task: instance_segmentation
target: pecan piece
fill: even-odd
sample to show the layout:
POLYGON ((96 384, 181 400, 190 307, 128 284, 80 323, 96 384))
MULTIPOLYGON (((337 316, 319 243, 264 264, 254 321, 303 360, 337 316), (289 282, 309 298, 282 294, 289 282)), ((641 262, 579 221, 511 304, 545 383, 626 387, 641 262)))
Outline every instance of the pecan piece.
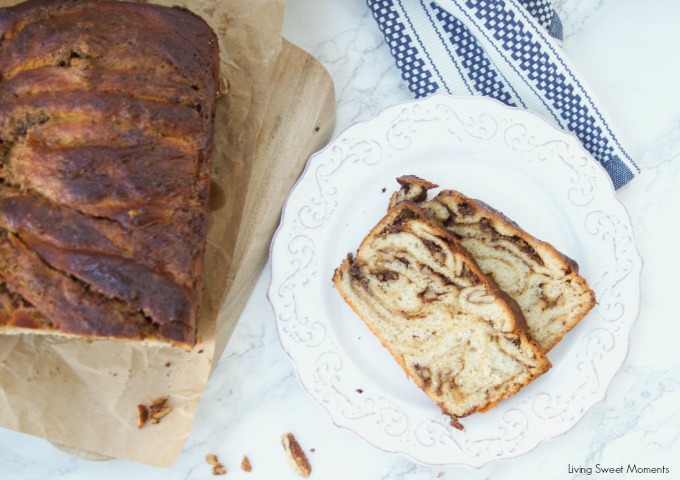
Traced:
POLYGON ((241 469, 246 472, 250 472, 252 471, 252 467, 248 457, 246 456, 244 456, 241 463, 241 469))
POLYGON ((478 285, 463 289, 460 293, 460 299, 474 304, 488 304, 493 303, 496 299, 495 295, 490 292, 482 285, 478 285))
POLYGON ((142 428, 148 421, 153 424, 159 423, 162 418, 172 411, 172 407, 167 405, 168 397, 158 397, 148 406, 141 404, 137 405, 138 423, 138 428, 142 428))
POLYGON ((228 469, 220 462, 218 458, 215 454, 210 453, 205 455, 206 462, 212 466, 212 474, 216 476, 219 475, 226 475, 228 469))
POLYGON ((145 405, 141 404, 139 404, 138 406, 137 404, 138 422, 138 428, 142 428, 148 419, 149 417, 149 413, 148 409, 145 405))
POLYGON ((311 466, 303 450, 292 433, 286 433, 282 435, 281 439, 283 447, 286 453, 286 457, 291 467, 300 475, 305 478, 309 477, 311 473, 311 466))
POLYGON ((160 422, 160 419, 167 415, 172 409, 171 407, 166 405, 168 397, 159 397, 152 402, 149 408, 149 416, 150 422, 156 424, 160 422))

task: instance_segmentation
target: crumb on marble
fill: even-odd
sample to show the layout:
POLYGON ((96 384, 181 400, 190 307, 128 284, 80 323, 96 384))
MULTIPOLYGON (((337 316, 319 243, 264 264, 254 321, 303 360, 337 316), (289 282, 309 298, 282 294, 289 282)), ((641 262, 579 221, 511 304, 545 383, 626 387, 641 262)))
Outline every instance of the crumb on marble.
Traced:
POLYGON ((241 469, 246 472, 251 472, 252 470, 252 466, 248 457, 244 455, 241 464, 241 469))
POLYGON ((301 476, 307 478, 310 476, 312 469, 306 455, 300 446, 295 437, 292 433, 284 433, 281 438, 282 443, 288 462, 293 470, 301 476))
POLYGON ((226 475, 227 471, 226 467, 220 462, 218 458, 215 454, 210 453, 205 455, 205 459, 208 464, 212 466, 212 474, 216 476, 219 475, 226 475))

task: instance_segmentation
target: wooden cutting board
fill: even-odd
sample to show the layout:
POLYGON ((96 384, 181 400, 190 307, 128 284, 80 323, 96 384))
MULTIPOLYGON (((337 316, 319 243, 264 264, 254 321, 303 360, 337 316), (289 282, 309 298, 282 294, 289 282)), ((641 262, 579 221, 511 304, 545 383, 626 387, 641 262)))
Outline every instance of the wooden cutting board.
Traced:
POLYGON ((217 363, 244 308, 268 257, 271 238, 278 225, 282 206, 288 193, 301 173, 310 155, 320 149, 328 142, 335 123, 335 94, 332 79, 324 67, 315 58, 283 38, 283 46, 273 75, 272 92, 258 140, 254 160, 259 166, 253 170, 261 173, 251 178, 237 241, 231 273, 231 285, 223 303, 217 325, 215 353, 213 366, 217 363))

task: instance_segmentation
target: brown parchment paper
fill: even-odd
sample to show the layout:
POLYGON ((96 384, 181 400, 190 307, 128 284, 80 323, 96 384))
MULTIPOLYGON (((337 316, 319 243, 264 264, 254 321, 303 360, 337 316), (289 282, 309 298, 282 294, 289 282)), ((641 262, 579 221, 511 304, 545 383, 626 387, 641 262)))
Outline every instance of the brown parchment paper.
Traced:
MULTIPOLYGON (((247 244, 249 239, 239 236, 251 181, 259 182, 263 175, 253 163, 272 87, 271 81, 282 46, 280 32, 286 0, 158 0, 151 3, 183 6, 202 16, 219 35, 221 55, 221 74, 228 82, 229 92, 218 100, 208 243, 205 261, 205 288, 201 317, 198 328, 199 344, 190 352, 170 347, 144 346, 112 341, 93 341, 34 335, 0 336, 0 426, 45 438, 54 443, 103 455, 158 466, 171 466, 185 441, 214 362, 226 344, 234 325, 224 325, 224 317, 233 321, 234 315, 220 310, 238 271, 248 270, 250 265, 235 257, 237 243, 247 244), (159 423, 138 429, 136 406, 167 394, 173 411, 159 423), (216 339, 216 329, 222 333, 216 339)), ((14 0, 0 0, 0 8, 21 2, 14 0)), ((261 268, 263 258, 258 258, 252 268, 261 268)), ((278 196, 278 211, 286 190, 278 196)))

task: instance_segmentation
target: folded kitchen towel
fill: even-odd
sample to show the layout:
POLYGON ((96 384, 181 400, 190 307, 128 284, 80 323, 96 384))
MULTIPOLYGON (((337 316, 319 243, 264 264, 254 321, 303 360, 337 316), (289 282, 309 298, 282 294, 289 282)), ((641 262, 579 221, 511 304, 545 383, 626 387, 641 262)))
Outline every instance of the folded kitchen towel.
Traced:
POLYGON ((595 159, 601 163, 612 179, 615 189, 625 185, 640 171, 619 142, 609 120, 561 49, 562 25, 549 0, 366 0, 405 80, 417 99, 438 91, 459 95, 485 95, 509 105, 532 110, 566 130, 573 132, 595 159))

